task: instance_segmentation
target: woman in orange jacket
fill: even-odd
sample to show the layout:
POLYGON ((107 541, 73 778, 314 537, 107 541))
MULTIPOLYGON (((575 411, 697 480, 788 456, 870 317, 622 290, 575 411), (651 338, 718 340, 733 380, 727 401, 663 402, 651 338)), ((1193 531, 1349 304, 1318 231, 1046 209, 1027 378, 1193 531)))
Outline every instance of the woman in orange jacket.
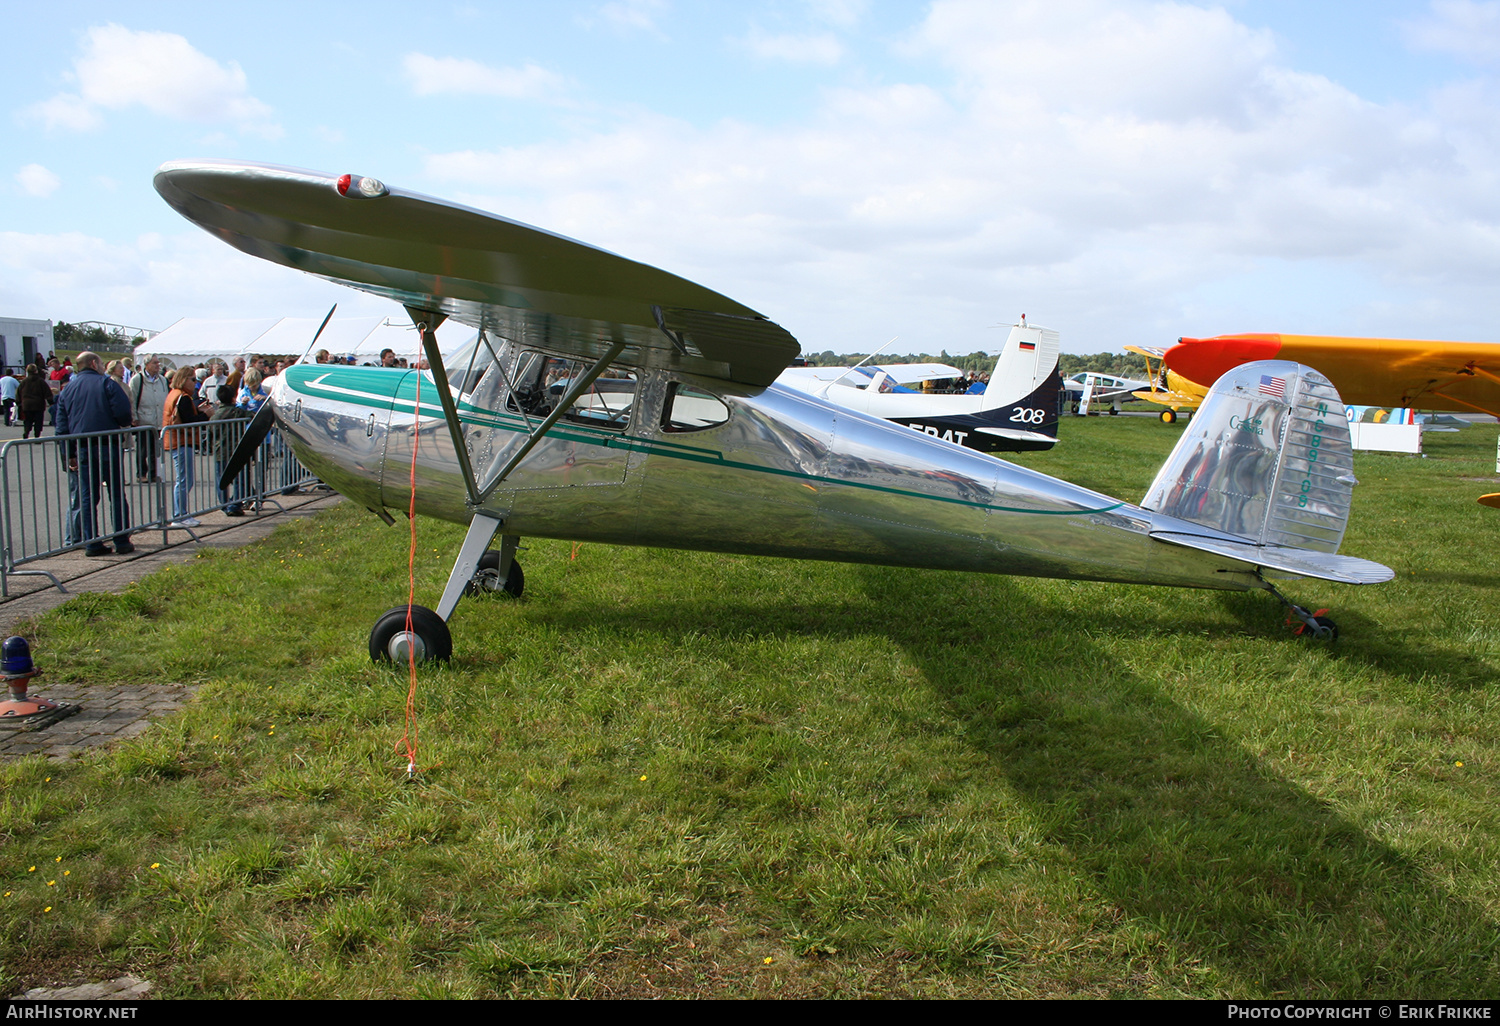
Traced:
POLYGON ((180 367, 171 377, 171 387, 163 409, 163 447, 171 456, 175 474, 173 489, 173 527, 198 527, 200 522, 189 515, 190 494, 194 483, 195 458, 199 429, 191 425, 209 420, 206 404, 199 404, 195 397, 196 374, 192 366, 180 367))

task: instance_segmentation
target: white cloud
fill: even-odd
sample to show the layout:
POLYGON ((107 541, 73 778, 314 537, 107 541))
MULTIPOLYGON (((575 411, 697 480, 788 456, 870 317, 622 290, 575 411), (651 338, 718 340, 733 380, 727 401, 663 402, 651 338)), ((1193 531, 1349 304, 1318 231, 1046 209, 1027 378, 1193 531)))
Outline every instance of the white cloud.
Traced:
POLYGON ((850 29, 862 19, 869 5, 867 0, 806 0, 810 15, 814 20, 840 28, 850 29))
MULTIPOLYGON (((820 351, 898 334, 918 348, 959 350, 988 344, 977 328, 1025 310, 1086 350, 1248 328, 1217 319, 1206 297, 1217 282, 1240 281, 1254 291, 1233 310, 1261 309, 1255 329, 1434 335, 1430 322, 1403 325, 1388 298, 1421 287, 1423 299, 1395 309, 1431 309, 1435 289, 1468 296, 1500 272, 1500 140, 1489 89, 1449 90, 1425 109, 1371 103, 1323 77, 1286 67, 1269 35, 1241 25, 1221 9, 1084 0, 1068 4, 937 2, 903 49, 950 72, 945 87, 910 83, 830 89, 804 124, 771 127, 725 122, 704 128, 647 116, 596 134, 522 147, 432 155, 425 170, 443 186, 481 190, 465 200, 684 274, 760 309, 820 351), (1288 279, 1314 281, 1330 267, 1342 268, 1338 296, 1279 291, 1288 279)), ((1445 333, 1483 337, 1481 330, 1455 323, 1445 333)))
POLYGON ((578 19, 586 28, 601 22, 618 31, 627 32, 640 31, 659 36, 664 36, 657 22, 668 10, 667 0, 611 0, 597 7, 594 14, 578 19))
POLYGON ((1481 62, 1492 62, 1500 58, 1500 2, 1477 2, 1473 0, 1432 0, 1430 17, 1409 22, 1405 26, 1409 42, 1418 49, 1456 54, 1461 57, 1481 62))
POLYGON ((514 99, 539 99, 558 95, 566 84, 562 76, 530 63, 521 68, 494 67, 469 59, 448 57, 438 58, 415 52, 407 54, 403 60, 403 70, 416 95, 465 94, 483 95, 514 99))
POLYGON ((39 164, 32 163, 24 166, 13 176, 25 194, 38 198, 46 198, 60 187, 61 179, 54 172, 39 164))
POLYGON ((831 65, 838 63, 843 54, 843 46, 836 37, 828 33, 802 35, 794 34, 768 34, 758 29, 752 29, 744 40, 744 45, 755 55, 763 58, 784 60, 796 63, 831 65))
POLYGON ((171 235, 146 234, 131 243, 117 244, 79 232, 52 234, 0 232, 0 309, 38 311, 37 316, 72 321, 95 319, 162 329, 182 316, 226 317, 321 316, 332 302, 338 302, 340 313, 393 313, 392 304, 241 253, 197 230, 171 235))
POLYGON ((61 93, 32 107, 29 113, 50 127, 83 130, 100 124, 100 110, 119 110, 138 105, 157 115, 184 121, 233 124, 241 131, 275 139, 281 131, 269 106, 249 94, 246 73, 233 61, 224 66, 196 49, 180 34, 147 31, 137 32, 115 24, 89 28, 80 55, 74 60, 72 76, 78 87, 77 93, 61 93))
POLYGON ((61 128, 73 131, 85 131, 100 127, 102 119, 96 109, 77 95, 61 93, 32 106, 27 113, 31 118, 41 121, 47 128, 61 128))

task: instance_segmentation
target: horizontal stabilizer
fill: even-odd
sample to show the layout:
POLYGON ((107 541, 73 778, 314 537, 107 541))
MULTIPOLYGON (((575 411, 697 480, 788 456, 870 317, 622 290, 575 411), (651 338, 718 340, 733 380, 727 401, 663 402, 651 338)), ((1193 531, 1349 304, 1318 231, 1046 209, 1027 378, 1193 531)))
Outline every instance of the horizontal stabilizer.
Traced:
POLYGON ((1374 584, 1392 580, 1395 575, 1393 570, 1373 561, 1331 553, 1278 545, 1263 545, 1248 541, 1207 537, 1175 532, 1154 532, 1149 536, 1156 540, 1229 557, 1264 569, 1348 584, 1374 584))
POLYGON ((1056 440, 1055 436, 1042 433, 1015 429, 985 427, 975 428, 976 432, 1000 438, 1018 441, 1035 441, 1045 443, 1050 447, 1056 440))

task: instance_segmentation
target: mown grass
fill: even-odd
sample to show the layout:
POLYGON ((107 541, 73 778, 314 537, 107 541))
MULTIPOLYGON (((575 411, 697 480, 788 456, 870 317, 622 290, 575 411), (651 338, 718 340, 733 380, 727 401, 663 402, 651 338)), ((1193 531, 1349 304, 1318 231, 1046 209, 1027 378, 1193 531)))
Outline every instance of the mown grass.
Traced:
MULTIPOLYGON (((1295 582, 1292 597, 1331 610, 1344 635, 1334 647, 1292 638, 1268 597, 1002 578, 587 545, 529 542, 525 599, 466 602, 454 618, 455 661, 420 678, 420 779, 408 784, 401 752, 405 675, 369 665, 364 640, 375 615, 404 599, 407 535, 350 506, 287 527, 253 549, 205 555, 112 596, 80 596, 40 621, 34 635, 46 682, 198 681, 198 700, 138 739, 64 765, 29 760, 0 766, 0 965, 5 989, 133 970, 172 996, 1303 996, 1493 997, 1500 988, 1500 821, 1497 817, 1500 515, 1473 502, 1494 476, 1495 427, 1429 436, 1428 460, 1361 454, 1355 518, 1344 549, 1397 567, 1398 582, 1368 589, 1295 582)), ((1179 431, 1142 418, 1067 420, 1064 444, 1027 464, 1126 498, 1138 499, 1179 431)), ((440 589, 461 529, 420 521, 419 591, 430 603, 440 589)))

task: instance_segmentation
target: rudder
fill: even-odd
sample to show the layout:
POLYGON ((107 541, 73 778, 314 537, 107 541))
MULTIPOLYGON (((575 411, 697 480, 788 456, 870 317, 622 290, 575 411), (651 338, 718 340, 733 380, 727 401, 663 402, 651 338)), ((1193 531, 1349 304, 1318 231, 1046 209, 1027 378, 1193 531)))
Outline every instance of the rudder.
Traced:
POLYGON ((1344 403, 1328 379, 1311 368, 1288 361, 1261 361, 1236 367, 1216 381, 1178 443, 1158 473, 1141 505, 1170 517, 1241 537, 1261 546, 1279 546, 1336 554, 1347 527, 1354 484, 1352 447, 1344 403))

